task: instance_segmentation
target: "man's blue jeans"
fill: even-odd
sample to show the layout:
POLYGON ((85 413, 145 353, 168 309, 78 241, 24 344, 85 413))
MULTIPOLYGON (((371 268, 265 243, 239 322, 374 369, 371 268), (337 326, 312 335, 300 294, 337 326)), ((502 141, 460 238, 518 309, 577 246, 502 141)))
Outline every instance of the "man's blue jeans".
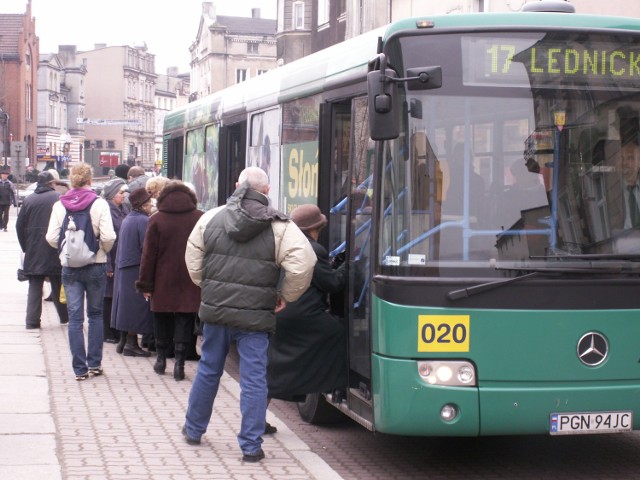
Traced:
POLYGON ((250 332, 205 323, 203 331, 203 342, 201 348, 201 357, 190 394, 186 416, 186 430, 189 438, 198 439, 206 432, 212 413, 213 406, 231 342, 235 339, 240 359, 240 408, 242 416, 241 428, 238 437, 239 446, 244 454, 254 454, 259 451, 263 442, 262 435, 265 429, 267 400, 268 393, 266 379, 267 355, 269 340, 267 332, 250 332))
POLYGON ((87 374, 89 368, 96 368, 101 366, 103 350, 103 301, 106 284, 106 264, 100 263, 78 268, 62 267, 62 281, 65 291, 69 319, 68 330, 69 343, 72 356, 72 365, 75 375, 87 374), (86 350, 83 330, 85 297, 88 323, 88 344, 86 350))

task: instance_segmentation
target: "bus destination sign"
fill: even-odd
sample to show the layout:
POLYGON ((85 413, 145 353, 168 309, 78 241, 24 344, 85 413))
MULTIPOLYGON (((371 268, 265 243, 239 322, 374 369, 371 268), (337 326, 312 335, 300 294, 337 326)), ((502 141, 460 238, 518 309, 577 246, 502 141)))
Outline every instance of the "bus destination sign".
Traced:
POLYGON ((636 88, 640 79, 640 49, 634 44, 622 45, 618 42, 594 41, 587 36, 587 42, 582 36, 580 43, 570 38, 561 40, 555 37, 549 41, 546 37, 538 38, 517 38, 483 37, 462 37, 463 65, 463 81, 465 86, 507 86, 533 88, 612 88, 636 88))

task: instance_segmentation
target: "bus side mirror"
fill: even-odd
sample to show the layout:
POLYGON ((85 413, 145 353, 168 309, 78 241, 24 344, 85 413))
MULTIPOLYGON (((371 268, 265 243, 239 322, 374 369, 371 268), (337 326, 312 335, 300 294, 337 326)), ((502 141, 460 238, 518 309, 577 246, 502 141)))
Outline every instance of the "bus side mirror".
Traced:
POLYGON ((387 140, 399 137, 400 110, 398 95, 398 89, 397 84, 393 79, 397 78, 396 72, 391 69, 377 70, 369 72, 367 76, 370 137, 374 140, 387 140))

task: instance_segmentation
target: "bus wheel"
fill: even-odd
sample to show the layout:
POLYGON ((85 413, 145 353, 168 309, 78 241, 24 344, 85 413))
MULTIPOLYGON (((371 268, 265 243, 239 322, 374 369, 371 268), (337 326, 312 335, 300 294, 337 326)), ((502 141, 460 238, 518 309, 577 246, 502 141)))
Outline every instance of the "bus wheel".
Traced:
POLYGON ((322 394, 307 394, 304 402, 298 402, 297 405, 299 414, 303 421, 308 423, 317 425, 337 423, 344 421, 345 417, 338 409, 329 404, 322 394))

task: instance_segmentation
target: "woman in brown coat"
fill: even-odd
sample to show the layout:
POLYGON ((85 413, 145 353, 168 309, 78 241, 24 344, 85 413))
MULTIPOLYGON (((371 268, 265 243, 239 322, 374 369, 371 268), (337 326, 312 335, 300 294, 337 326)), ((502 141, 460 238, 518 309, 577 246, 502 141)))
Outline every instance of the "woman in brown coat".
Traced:
POLYGON ((170 339, 173 337, 175 353, 174 378, 179 381, 184 379, 184 366, 186 346, 192 339, 196 315, 200 304, 200 289, 191 281, 185 263, 185 253, 187 240, 199 218, 204 213, 197 209, 197 200, 195 194, 181 181, 171 181, 162 189, 157 202, 158 212, 150 217, 144 241, 139 277, 136 286, 150 302, 151 310, 154 314, 154 334, 156 341, 157 358, 153 370, 159 374, 164 374, 166 367, 166 357, 170 339))

